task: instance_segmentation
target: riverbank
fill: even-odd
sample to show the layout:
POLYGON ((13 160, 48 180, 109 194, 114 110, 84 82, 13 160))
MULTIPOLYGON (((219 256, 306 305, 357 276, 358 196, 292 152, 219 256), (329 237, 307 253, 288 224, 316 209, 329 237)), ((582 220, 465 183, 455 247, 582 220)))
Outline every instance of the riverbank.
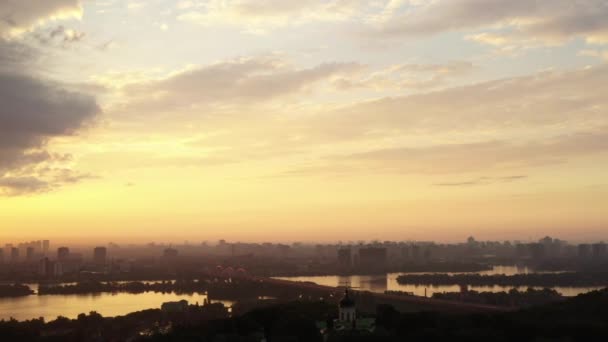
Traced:
POLYGON ((608 272, 563 272, 561 273, 534 273, 509 275, 501 274, 488 275, 474 274, 404 274, 397 277, 397 283, 404 285, 431 285, 436 286, 449 285, 490 286, 504 286, 523 287, 527 286, 540 287, 577 287, 608 286, 608 272))

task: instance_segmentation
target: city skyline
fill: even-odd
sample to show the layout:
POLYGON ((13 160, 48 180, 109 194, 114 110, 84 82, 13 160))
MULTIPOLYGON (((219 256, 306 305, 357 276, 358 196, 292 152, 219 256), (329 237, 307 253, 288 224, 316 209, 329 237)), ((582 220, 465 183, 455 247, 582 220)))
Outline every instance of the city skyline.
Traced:
POLYGON ((67 243, 94 244, 98 241, 159 241, 176 242, 226 239, 233 241, 305 241, 410 240, 463 241, 470 234, 482 240, 537 240, 549 234, 575 243, 608 240, 608 100, 605 89, 608 79, 608 6, 604 0, 521 0, 384 0, 380 1, 318 0, 295 2, 271 0, 148 1, 22 0, 0 3, 0 179, 0 242, 34 240, 42 236, 67 243))

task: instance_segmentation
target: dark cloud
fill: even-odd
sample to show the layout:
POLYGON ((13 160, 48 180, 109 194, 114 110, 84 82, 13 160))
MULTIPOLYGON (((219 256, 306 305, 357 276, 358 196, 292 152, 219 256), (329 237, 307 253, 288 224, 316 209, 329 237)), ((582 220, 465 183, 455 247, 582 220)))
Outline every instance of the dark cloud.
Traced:
POLYGON ((67 90, 60 84, 39 79, 29 75, 4 72, 0 72, 0 143, 0 193, 9 194, 20 194, 30 191, 36 192, 54 187, 58 184, 69 183, 82 178, 79 174, 70 170, 60 172, 56 169, 46 170, 52 165, 66 161, 66 157, 52 154, 45 150, 47 142, 54 137, 71 135, 93 120, 100 110, 94 97, 67 90))
POLYGON ((36 177, 0 177, 0 195, 10 196, 14 196, 19 195, 30 193, 36 193, 47 190, 49 186, 47 182, 40 179, 36 177))
POLYGON ((65 185, 74 184, 87 179, 97 179, 98 177, 88 174, 84 174, 70 169, 60 168, 51 168, 39 165, 30 165, 26 169, 18 170, 14 175, 4 176, 0 177, 0 196, 18 196, 30 194, 34 194, 48 192, 65 185))
POLYGON ((4 150, 11 149, 24 150, 40 147, 49 137, 73 134, 79 128, 98 113, 99 109, 93 97, 65 90, 58 84, 42 81, 29 76, 17 74, 0 73, 0 102, 2 106, 0 110, 0 147, 4 150))
POLYGON ((0 38, 0 72, 13 71, 23 69, 26 65, 30 65, 38 59, 38 55, 36 49, 24 44, 17 42, 4 40, 0 38))

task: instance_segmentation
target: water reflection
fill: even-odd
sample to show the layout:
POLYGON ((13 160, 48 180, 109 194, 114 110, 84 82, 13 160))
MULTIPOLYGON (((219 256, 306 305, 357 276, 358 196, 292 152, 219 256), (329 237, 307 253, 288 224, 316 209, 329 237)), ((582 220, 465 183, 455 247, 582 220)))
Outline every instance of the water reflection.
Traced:
MULTIPOLYGON (((348 286, 352 288, 356 288, 370 291, 375 292, 385 292, 388 288, 388 275, 376 275, 374 276, 337 276, 337 285, 331 285, 332 282, 331 277, 328 279, 329 283, 324 283, 321 285, 340 286, 348 286)), ((301 277, 304 278, 317 278, 315 277, 301 277)), ((313 279, 309 281, 315 282, 313 279)))
MULTIPOLYGON (((24 320, 42 317, 47 321, 52 320, 60 316, 75 318, 78 314, 96 311, 106 317, 124 315, 132 312, 155 308, 159 308, 163 302, 185 299, 191 304, 198 303, 202 305, 208 296, 200 294, 183 294, 146 292, 138 294, 120 293, 106 293, 90 295, 34 295, 16 298, 0 298, 0 319, 7 319, 14 318, 18 320, 24 320)), ((213 301, 211 302, 221 302, 230 307, 234 302, 228 301, 213 301)))
MULTIPOLYGON (((418 296, 431 296, 435 293, 452 292, 456 292, 460 291, 459 285, 440 285, 436 286, 420 285, 402 285, 397 282, 397 277, 404 273, 391 273, 384 275, 371 275, 365 276, 361 275, 345 276, 316 276, 294 277, 278 277, 282 279, 295 281, 312 282, 327 286, 343 286, 347 285, 360 290, 381 293, 387 290, 410 292, 418 296)), ((487 275, 502 274, 509 275, 534 273, 535 271, 527 267, 515 266, 496 266, 491 270, 474 273, 487 275)), ((566 296, 573 296, 595 290, 601 289, 604 287, 552 287, 558 292, 566 296)), ((498 286, 471 286, 470 289, 477 291, 497 292, 508 291, 514 288, 525 291, 528 287, 498 286)), ((434 273, 432 272, 422 272, 419 274, 428 273, 434 273)))

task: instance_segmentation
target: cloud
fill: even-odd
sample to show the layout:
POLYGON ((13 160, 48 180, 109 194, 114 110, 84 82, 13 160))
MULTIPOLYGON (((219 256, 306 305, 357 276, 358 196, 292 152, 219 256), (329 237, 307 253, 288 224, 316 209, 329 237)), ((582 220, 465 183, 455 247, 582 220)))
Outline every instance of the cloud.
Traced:
POLYGON ((35 193, 40 192, 48 188, 48 183, 39 179, 35 177, 0 177, 0 195, 9 196, 13 196, 20 195, 28 193, 35 193))
POLYGON ((513 169, 565 162, 570 158, 596 154, 608 154, 608 128, 596 131, 584 132, 550 138, 546 140, 537 140, 521 142, 507 141, 484 141, 475 143, 457 144, 447 144, 419 147, 399 147, 379 149, 342 156, 335 156, 336 160, 349 163, 363 163, 373 168, 400 173, 415 173, 434 174, 476 172, 481 170, 498 169, 513 169))
POLYGON ((70 18, 81 18, 82 14, 81 0, 46 0, 42 1, 36 0, 5 0, 0 3, 0 36, 7 38, 20 34, 44 23, 50 20, 56 20, 70 18))
POLYGON ((70 158, 51 154, 45 148, 49 140, 55 137, 71 135, 95 118, 100 109, 93 97, 64 89, 62 85, 54 82, 42 80, 28 75, 0 72, 0 141, 0 192, 6 194, 20 194, 28 190, 35 191, 52 187, 58 184, 69 183, 82 178, 82 175, 59 166, 70 158))
POLYGON ((592 57, 601 59, 605 61, 608 61, 608 50, 589 49, 585 49, 585 50, 580 51, 578 55, 581 56, 592 57))
POLYGON ((474 179, 466 181, 455 182, 451 182, 435 183, 434 186, 449 187, 462 187, 482 185, 487 185, 497 183, 505 183, 522 180, 528 177, 524 175, 515 175, 517 176, 495 177, 481 177, 474 179))
POLYGON ((361 73, 355 75, 336 78, 333 83, 339 90, 350 90, 360 88, 364 88, 378 90, 388 90, 393 89, 397 90, 410 89, 420 90, 425 89, 427 90, 441 86, 444 86, 449 79, 466 75, 472 73, 475 69, 472 63, 464 61, 453 61, 442 64, 403 64, 393 65, 383 69, 369 73, 361 73))
POLYGON ((33 64, 39 57, 36 49, 18 42, 4 40, 0 37, 0 72, 18 70, 24 67, 24 64, 33 64))
MULTIPOLYGON (((187 165, 211 165, 256 161, 260 162, 286 157, 287 176, 313 172, 330 174, 370 169, 389 172, 459 173, 492 168, 513 170, 530 166, 564 162, 577 156, 603 152, 601 131, 588 135, 599 127, 608 127, 608 101, 603 86, 608 83, 608 64, 566 71, 545 71, 526 76, 502 79, 404 96, 387 97, 362 102, 322 105, 308 104, 306 91, 327 80, 331 83, 352 74, 363 74, 367 71, 356 66, 354 71, 341 64, 303 68, 294 67, 279 59, 254 58, 228 61, 176 73, 168 77, 140 81, 120 89, 127 100, 121 120, 130 120, 128 127, 136 130, 141 121, 146 123, 145 129, 160 133, 188 131, 206 135, 197 146, 184 142, 183 154, 175 160, 166 160, 167 164, 186 165, 186 160, 201 161, 187 165), (572 146, 589 146, 572 152, 572 146), (150 121, 161 116, 156 126, 150 121), (570 143, 559 145, 562 139, 570 143)), ((397 69, 416 73, 467 72, 470 66, 454 66, 415 64, 400 65, 397 69)), ((341 93, 329 91, 328 97, 332 99, 341 93)))
POLYGON ((565 162, 588 156, 608 153, 608 104, 603 85, 608 83, 608 65, 568 71, 546 71, 527 76, 503 79, 407 96, 391 97, 349 105, 341 108, 283 120, 280 124, 271 122, 267 126, 274 124, 276 133, 263 134, 267 156, 299 154, 302 161, 297 161, 282 176, 296 176, 306 174, 343 174, 374 171, 381 172, 428 174, 484 172, 492 173, 486 170, 523 170, 527 168, 565 162))
POLYGON ((62 25, 50 28, 37 32, 32 33, 32 37, 39 43, 45 45, 56 45, 65 48, 72 44, 80 42, 85 38, 86 34, 82 32, 72 29, 67 29, 62 25))
POLYGON ((0 196, 19 196, 32 194, 45 193, 66 185, 74 184, 86 179, 94 179, 99 178, 88 174, 84 174, 70 169, 60 168, 36 167, 35 172, 29 171, 30 174, 20 174, 0 177, 0 196))
POLYGON ((600 65, 595 67, 566 71, 546 71, 527 76, 502 79, 407 96, 389 97, 355 104, 307 118, 307 122, 300 122, 300 126, 309 127, 308 132, 331 137, 360 137, 373 135, 377 132, 386 138, 387 134, 404 135, 413 133, 431 135, 438 133, 465 131, 470 132, 483 132, 489 130, 498 133, 533 129, 532 134, 537 134, 540 127, 555 131, 566 128, 573 131, 604 125, 608 125, 608 100, 605 95, 604 85, 608 83, 608 65, 600 65))
POLYGON ((308 89, 313 85, 336 76, 359 69, 360 65, 353 63, 333 63, 321 64, 311 68, 301 69, 289 66, 281 59, 261 57, 257 58, 245 58, 220 62, 215 64, 193 68, 173 74, 163 79, 154 79, 126 85, 122 89, 128 100, 128 106, 133 109, 154 111, 205 108, 212 106, 231 106, 266 102, 273 99, 299 93, 308 89))
MULTIPOLYGON (((449 31, 470 30, 474 29, 511 30, 512 38, 516 37, 527 40, 534 38, 550 42, 562 41, 573 38, 580 37, 591 43, 608 43, 608 23, 605 19, 608 15, 608 3, 604 0, 580 0, 574 2, 570 0, 441 0, 427 2, 410 10, 397 11, 389 18, 377 24, 375 28, 376 34, 388 37, 421 36, 436 34, 449 31)), ((501 42, 493 38, 490 42, 494 44, 501 42)))
POLYGON ((186 10, 178 16, 178 20, 185 21, 207 26, 214 25, 227 25, 244 27, 246 32, 255 33, 263 33, 269 28, 298 24, 314 21, 343 21, 357 15, 365 5, 365 1, 355 0, 331 0, 327 1, 315 0, 286 1, 281 0, 212 0, 205 3, 189 1, 178 2, 178 9, 186 10))

